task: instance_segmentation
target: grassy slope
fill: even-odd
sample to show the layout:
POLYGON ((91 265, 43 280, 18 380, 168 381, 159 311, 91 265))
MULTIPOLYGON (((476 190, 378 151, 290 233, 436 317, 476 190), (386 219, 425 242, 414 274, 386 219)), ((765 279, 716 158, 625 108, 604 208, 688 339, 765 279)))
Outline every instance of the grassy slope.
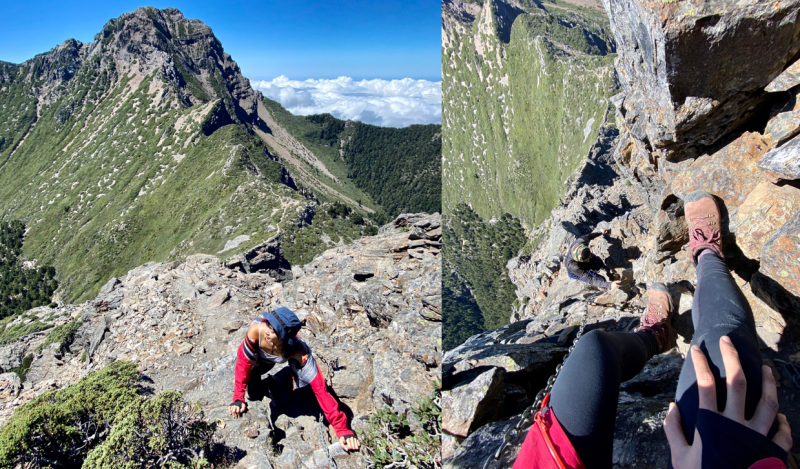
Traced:
MULTIPOLYGON (((275 101, 264 97, 263 102, 266 108, 270 111, 277 122, 318 158, 339 181, 334 181, 305 162, 308 171, 310 171, 323 182, 344 195, 356 201, 360 200, 363 205, 376 210, 381 209, 367 193, 359 188, 356 183, 348 178, 348 168, 339 156, 338 148, 329 146, 313 138, 309 138, 307 134, 314 133, 318 127, 302 116, 297 116, 292 114, 275 101)), ((324 192, 320 191, 320 197, 325 200, 324 192)))
MULTIPOLYGON (((443 201, 447 211, 462 201, 471 205, 480 216, 486 219, 510 212, 530 230, 548 216, 563 191, 563 181, 572 173, 593 143, 607 107, 607 97, 614 93, 613 55, 590 55, 574 48, 569 56, 548 37, 573 42, 575 37, 566 26, 542 20, 536 16, 522 14, 513 23, 510 42, 506 45, 496 35, 479 33, 481 18, 476 19, 473 30, 484 44, 490 44, 501 52, 482 55, 476 50, 474 35, 465 35, 457 40, 460 50, 443 50, 444 93, 443 172, 443 201), (508 85, 498 82, 506 76, 508 85)), ((597 12, 580 9, 581 15, 591 17, 582 24, 587 27, 598 20, 597 12)), ((571 44, 588 52, 593 50, 586 40, 584 45, 571 44)), ((567 16, 560 8, 551 7, 554 15, 567 16)))
POLYGON ((108 87, 112 80, 89 64, 81 69, 59 101, 43 109, 39 121, 0 172, 0 212, 6 218, 24 219, 30 229, 24 247, 25 254, 55 265, 69 302, 92 298, 103 282, 149 260, 161 261, 188 252, 217 253, 228 240, 242 234, 251 236, 251 245, 276 234, 279 225, 296 217, 296 208, 303 204, 301 197, 279 182, 279 167, 265 157, 259 140, 230 125, 205 138, 199 130, 199 124, 192 122, 179 131, 165 132, 181 116, 196 110, 170 106, 150 107, 157 93, 149 94, 150 78, 143 81, 133 93, 125 94, 128 77, 118 86, 108 87), (242 163, 257 161, 267 178, 259 177, 242 163))
POLYGON ((441 125, 414 125, 404 128, 386 128, 355 122, 348 124, 329 115, 295 116, 284 109, 279 103, 266 98, 262 101, 272 113, 277 122, 317 156, 342 183, 337 185, 322 175, 324 181, 344 194, 372 208, 383 208, 391 217, 403 212, 441 212, 441 125))
MULTIPOLYGON (((455 37, 452 47, 443 49, 444 130, 443 135, 443 201, 445 218, 450 225, 467 223, 455 209, 459 203, 466 203, 485 221, 510 212, 527 229, 533 228, 549 215, 564 190, 564 182, 591 148, 608 106, 607 99, 616 89, 613 74, 613 54, 606 54, 607 20, 603 13, 559 2, 544 3, 549 15, 538 15, 536 9, 518 16, 513 23, 508 44, 500 40, 495 29, 494 13, 484 7, 469 30, 455 37)), ((458 274, 452 283, 464 280, 443 293, 471 290, 484 316, 485 327, 497 327, 508 321, 498 322, 497 311, 510 311, 508 295, 490 295, 469 282, 468 266, 444 252, 458 274)), ((466 319, 475 315, 464 301, 445 297, 445 304, 458 309, 453 314, 466 319)), ((483 274, 507 278, 503 265, 497 271, 483 274)), ((466 321, 463 328, 474 329, 474 321, 466 321)), ((492 255, 488 251, 483 253, 488 265, 492 255)), ((456 330, 460 325, 450 324, 447 329, 456 330)))

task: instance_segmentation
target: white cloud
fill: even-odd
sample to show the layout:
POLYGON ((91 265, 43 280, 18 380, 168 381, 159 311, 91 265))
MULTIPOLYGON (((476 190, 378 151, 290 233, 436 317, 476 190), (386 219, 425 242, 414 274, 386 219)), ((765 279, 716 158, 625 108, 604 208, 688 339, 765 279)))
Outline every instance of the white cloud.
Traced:
POLYGON ((398 80, 385 80, 379 79, 355 81, 349 77, 340 77, 336 79, 309 79, 302 81, 291 80, 285 76, 280 76, 270 81, 253 81, 252 85, 266 96, 280 103, 293 114, 302 115, 329 113, 340 119, 348 119, 381 126, 402 127, 414 124, 441 124, 442 83, 406 78, 398 80))

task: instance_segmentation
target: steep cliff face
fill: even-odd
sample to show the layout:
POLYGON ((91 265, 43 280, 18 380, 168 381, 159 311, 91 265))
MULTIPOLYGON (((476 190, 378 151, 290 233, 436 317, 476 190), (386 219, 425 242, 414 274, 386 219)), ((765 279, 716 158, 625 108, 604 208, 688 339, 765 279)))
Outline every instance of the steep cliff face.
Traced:
POLYGON ((521 3, 490 0, 481 3, 446 1, 443 5, 443 194, 445 207, 450 211, 460 202, 467 203, 485 220, 509 213, 520 219, 525 227, 532 228, 547 216, 563 190, 563 182, 586 154, 609 107, 607 99, 615 89, 612 65, 614 44, 608 35, 607 19, 599 11, 565 4, 538 3, 525 7, 521 3), (532 189, 533 193, 520 191, 521 186, 532 189))
MULTIPOLYGON (((609 109, 608 97, 617 91, 612 64, 615 46, 609 34, 607 17, 600 11, 561 2, 524 2, 489 0, 482 2, 447 1, 443 3, 443 100, 442 195, 445 223, 455 234, 464 225, 486 224, 486 229, 475 229, 483 237, 505 213, 512 215, 528 232, 546 218, 566 188, 564 183, 588 152, 609 109), (473 213, 480 221, 472 220, 473 213)), ((445 333, 450 347, 461 342, 466 330, 470 334, 506 323, 506 304, 512 302, 505 265, 508 255, 499 260, 496 252, 476 252, 475 248, 484 243, 457 236, 446 241, 447 293, 455 292, 448 302, 453 308, 446 316, 445 333), (490 267, 476 277, 464 263, 465 258, 476 259, 475 265, 490 267), (486 285, 484 278, 498 279, 494 285, 486 285), (475 308, 479 308, 482 318, 476 318, 475 308), (471 251, 456 253, 457 248, 471 251)), ((515 244, 508 249, 515 252, 523 246, 515 244)))
MULTIPOLYGON (((798 86, 795 38, 798 10, 787 3, 754 2, 734 11, 729 3, 706 2, 703 11, 688 11, 689 4, 612 1, 606 3, 620 51, 617 67, 625 92, 611 99, 617 107, 617 128, 604 129, 558 206, 530 235, 539 242, 531 254, 512 259, 507 265, 517 296, 509 326, 471 337, 463 345, 447 353, 443 361, 444 407, 458 401, 457 412, 444 412, 444 455, 446 468, 480 466, 496 448, 564 356, 579 325, 618 331, 634 330, 646 305, 647 286, 657 281, 668 285, 675 306, 673 350, 653 358, 639 375, 622 386, 614 445, 614 462, 617 467, 664 467, 670 455, 661 424, 669 402, 673 399, 679 373, 693 333, 691 310, 697 273, 689 257, 683 196, 699 188, 713 193, 723 212, 723 242, 726 261, 752 309, 763 357, 778 378, 781 412, 789 416, 796 442, 800 423, 797 397, 800 344, 798 306, 797 234, 800 194, 794 168, 800 158, 792 143, 800 128, 793 118, 798 86), (612 277, 628 284, 625 289, 607 292, 590 291, 585 284, 569 279, 563 262, 566 249, 576 236, 605 228, 611 233, 593 241, 590 248, 606 262, 612 277), (749 60, 729 60, 724 67, 681 73, 707 55, 726 53, 720 38, 730 36, 760 64, 757 71, 749 60), (691 120, 662 99, 700 76, 710 85, 693 90, 687 105, 705 100, 714 105, 691 120), (750 44, 740 32, 744 25, 757 25, 759 33, 750 44), (722 80, 715 74, 738 76, 742 80, 722 80)), ((506 464, 515 458, 521 438, 502 455, 506 464)))
MULTIPOLYGON (((286 281, 275 281, 277 263, 251 263, 246 270, 239 257, 223 262, 210 255, 196 255, 170 263, 148 263, 108 282, 95 299, 82 304, 35 310, 30 313, 55 326, 77 321, 71 340, 45 343, 48 331, 28 334, 0 349, 0 372, 19 367, 28 355, 27 376, 22 383, 15 373, 0 374, 0 420, 5 424, 16 408, 49 389, 60 389, 115 360, 133 361, 156 393, 168 389, 180 390, 188 402, 199 402, 209 420, 218 422, 217 439, 237 455, 237 467, 313 468, 322 467, 366 467, 368 452, 345 454, 325 422, 310 390, 292 391, 288 368, 279 365, 270 372, 276 384, 272 397, 253 404, 241 420, 233 420, 226 411, 233 392, 235 353, 252 319, 265 309, 289 306, 305 323, 300 335, 308 344, 362 439, 369 426, 369 415, 382 410, 408 416, 413 434, 426 431, 412 415, 420 400, 432 393, 441 374, 440 215, 408 214, 383 227, 378 235, 327 251, 303 267, 294 267, 286 281)), ((280 248, 263 246, 261 258, 280 257, 280 248)))

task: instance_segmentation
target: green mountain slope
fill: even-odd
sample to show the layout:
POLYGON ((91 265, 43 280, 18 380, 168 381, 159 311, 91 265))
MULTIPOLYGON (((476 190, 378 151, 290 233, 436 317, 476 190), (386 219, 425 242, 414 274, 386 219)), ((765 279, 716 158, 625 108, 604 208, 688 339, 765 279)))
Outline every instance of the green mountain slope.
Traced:
POLYGON ((194 253, 210 253, 226 259, 280 233, 290 262, 297 262, 338 242, 347 242, 375 231, 377 213, 384 211, 354 180, 331 174, 323 157, 304 147, 264 112, 261 93, 255 92, 207 25, 197 20, 186 20, 178 10, 146 7, 109 21, 91 44, 71 40, 22 64, 0 63, 0 219, 25 221, 27 229, 22 256, 55 266, 62 301, 76 302, 93 297, 104 282, 148 261, 162 261, 194 253), (329 216, 326 210, 341 203, 356 211, 343 216, 329 216))
MULTIPOLYGON (((446 225, 454 226, 472 221, 460 218, 467 212, 455 208, 466 203, 483 221, 509 214, 518 219, 526 230, 530 230, 547 217, 563 193, 565 181, 587 154, 609 107, 608 99, 616 90, 613 66, 613 41, 608 34, 608 21, 603 12, 560 2, 532 3, 528 6, 497 0, 480 2, 445 1, 443 5, 443 208, 446 225)), ((485 296, 468 281, 467 266, 451 256, 448 260, 458 278, 466 282, 462 287, 473 292, 487 324, 498 327, 498 311, 506 311, 504 322, 511 313, 505 296, 485 296)), ((507 278, 503 268, 486 274, 507 278)))
POLYGON ((351 121, 343 121, 328 114, 305 116, 295 116, 284 109, 276 102, 264 97, 263 103, 280 125, 286 129, 321 160, 334 176, 343 181, 348 181, 365 192, 374 203, 380 205, 390 217, 405 212, 441 212, 441 125, 413 125, 403 128, 387 128, 351 121))

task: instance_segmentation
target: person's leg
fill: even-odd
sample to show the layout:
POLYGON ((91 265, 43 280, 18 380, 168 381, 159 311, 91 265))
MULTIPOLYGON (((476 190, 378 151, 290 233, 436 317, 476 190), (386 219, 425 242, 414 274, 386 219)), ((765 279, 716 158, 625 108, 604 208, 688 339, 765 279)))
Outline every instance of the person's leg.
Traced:
POLYGON ((261 401, 264 397, 269 396, 271 391, 270 384, 273 380, 265 376, 275 365, 272 363, 261 363, 251 371, 250 379, 247 388, 247 396, 249 401, 261 401))
MULTIPOLYGON (((761 370, 762 360, 753 317, 749 304, 733 278, 723 260, 709 249, 700 253, 697 268, 697 286, 694 297, 692 311, 692 318, 695 330, 691 345, 697 344, 704 352, 709 360, 709 365, 716 378, 716 392, 719 412, 725 409, 726 395, 725 370, 719 346, 720 337, 727 335, 737 350, 748 385, 745 406, 745 417, 748 419, 752 417, 761 395, 761 370)), ((693 440, 698 402, 697 382, 691 358, 691 354, 687 354, 680 376, 676 393, 684 433, 690 445, 693 440)))
POLYGON ((594 330, 587 333, 579 339, 559 374, 550 394, 550 404, 557 419, 584 463, 587 469, 608 468, 612 466, 613 437, 620 384, 637 375, 652 356, 660 352, 660 346, 651 332, 622 333, 594 330))

